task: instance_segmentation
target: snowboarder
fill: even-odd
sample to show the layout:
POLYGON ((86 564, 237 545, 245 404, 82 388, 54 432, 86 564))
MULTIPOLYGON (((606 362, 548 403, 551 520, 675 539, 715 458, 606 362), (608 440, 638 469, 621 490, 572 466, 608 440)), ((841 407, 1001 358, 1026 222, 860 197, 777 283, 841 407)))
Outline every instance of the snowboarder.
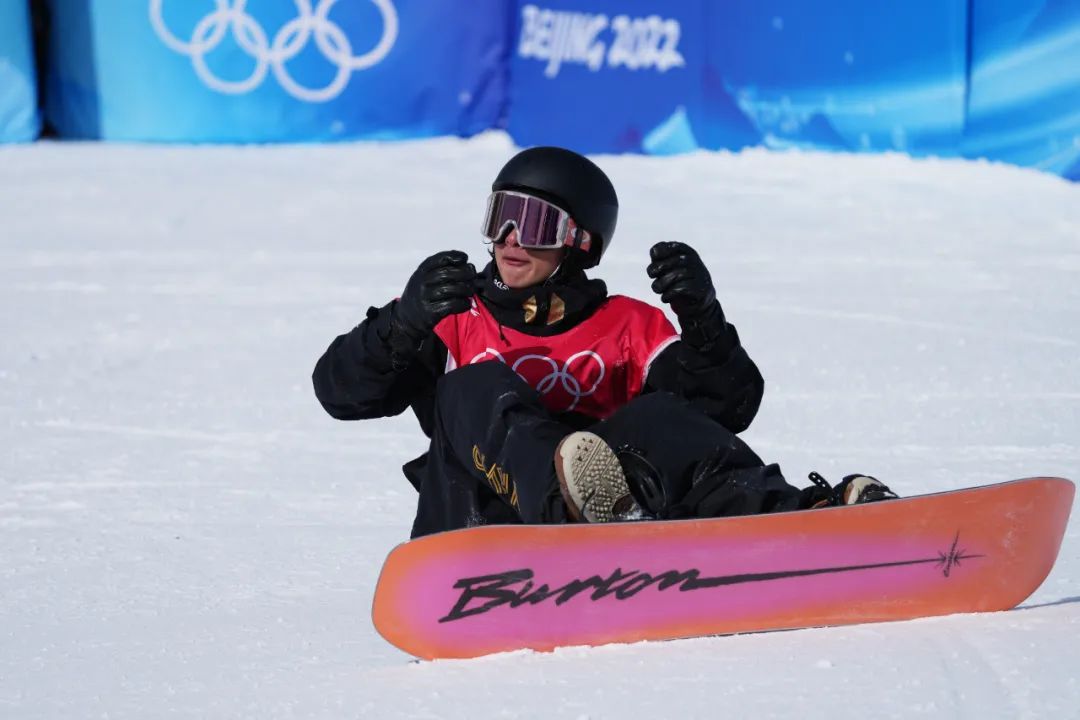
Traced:
POLYGON ((317 363, 313 376, 316 397, 331 416, 345 420, 393 416, 411 406, 431 444, 428 452, 402 468, 420 494, 412 536, 489 523, 548 523, 742 515, 867 501, 895 497, 879 480, 851 474, 835 488, 813 474, 814 485, 802 490, 787 483, 776 464, 765 464, 736 434, 749 426, 763 397, 763 379, 724 314, 707 268, 692 247, 673 240, 653 245, 647 270, 654 289, 679 320, 680 334, 660 309, 630 297, 609 294, 603 281, 585 276, 611 247, 619 209, 615 190, 605 173, 589 159, 563 148, 537 147, 519 152, 505 164, 493 183, 482 225, 492 261, 478 274, 463 251, 443 251, 421 262, 398 299, 370 310, 361 325, 336 338, 317 363))

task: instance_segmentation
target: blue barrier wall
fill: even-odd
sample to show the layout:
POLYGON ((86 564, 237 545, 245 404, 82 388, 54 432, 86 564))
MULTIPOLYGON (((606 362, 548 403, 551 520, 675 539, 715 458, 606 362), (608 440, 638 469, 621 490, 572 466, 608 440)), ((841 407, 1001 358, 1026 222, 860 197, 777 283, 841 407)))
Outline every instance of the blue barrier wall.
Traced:
POLYGON ((130 140, 251 142, 464 135, 504 126, 520 145, 561 144, 586 152, 680 153, 694 149, 804 148, 992 158, 1080 178, 1080 0, 612 0, 45 0, 52 11, 50 54, 46 75, 46 114, 62 136, 130 140))
POLYGON ((468 135, 498 124, 503 104, 506 79, 504 58, 510 9, 503 0, 469 0, 469 22, 463 22, 460 0, 213 0, 112 0, 106 3, 87 0, 49 0, 52 19, 46 110, 49 119, 62 136, 119 140, 188 141, 311 141, 350 138, 393 138, 451 134, 468 135))
POLYGON ((0 142, 17 142, 33 140, 39 134, 40 124, 37 103, 37 94, 29 11, 29 0, 3 0, 0 4, 0 142))
POLYGON ((865 0, 830 0, 826 13, 821 4, 800 0, 712 3, 706 22, 709 41, 706 68, 706 107, 700 122, 703 147, 731 147, 728 127, 737 108, 759 134, 760 142, 771 147, 807 147, 856 151, 898 150, 915 154, 955 154, 962 131, 966 57, 966 3, 947 0, 906 0, 902 2, 869 2, 865 0))
POLYGON ((826 14, 819 3, 791 0, 722 3, 601 0, 545 0, 541 3, 519 2, 516 46, 512 60, 508 129, 520 143, 553 142, 574 145, 593 151, 680 152, 698 147, 734 149, 754 145, 957 154, 964 121, 967 18, 965 2, 910 0, 904 3, 872 3, 865 0, 832 0, 826 14), (566 108, 566 113, 549 118, 548 107, 566 108))
POLYGON ((984 157, 1042 169, 1080 181, 1080 0, 972 0, 972 61, 967 122, 962 154, 969 157, 984 157))
MULTIPOLYGON (((646 135, 680 111, 697 113, 702 106, 701 79, 706 54, 704 16, 707 0, 671 3, 643 0, 546 0, 540 4, 518 2, 510 67, 511 81, 508 93, 508 129, 518 144, 558 144, 594 152, 639 152, 645 149, 646 135)), ((693 141, 677 136, 665 138, 667 150, 678 151, 693 141)))
POLYGON ((860 151, 900 151, 918 155, 988 158, 1041 168, 1075 179, 1080 175, 1080 0, 909 0, 905 3, 831 0, 827 4, 790 0, 664 2, 660 0, 518 0, 512 51, 507 128, 519 144, 555 143, 591 152, 673 153, 697 149, 737 149, 754 145, 860 151))

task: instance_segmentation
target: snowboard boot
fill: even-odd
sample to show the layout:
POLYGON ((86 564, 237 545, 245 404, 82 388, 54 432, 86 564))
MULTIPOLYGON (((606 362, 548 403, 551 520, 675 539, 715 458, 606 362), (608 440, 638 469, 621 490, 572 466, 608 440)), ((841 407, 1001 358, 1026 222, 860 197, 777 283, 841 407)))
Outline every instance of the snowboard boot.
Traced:
POLYGON ((806 489, 814 492, 819 498, 811 508, 860 504, 898 498, 898 495, 879 480, 871 476, 855 474, 845 476, 839 485, 834 487, 817 472, 810 472, 809 479, 813 482, 815 487, 806 489))
POLYGON ((580 431, 566 436, 556 448, 554 462, 561 492, 569 513, 572 519, 592 523, 641 519, 642 509, 631 493, 622 465, 612 448, 599 436, 590 432, 580 431))

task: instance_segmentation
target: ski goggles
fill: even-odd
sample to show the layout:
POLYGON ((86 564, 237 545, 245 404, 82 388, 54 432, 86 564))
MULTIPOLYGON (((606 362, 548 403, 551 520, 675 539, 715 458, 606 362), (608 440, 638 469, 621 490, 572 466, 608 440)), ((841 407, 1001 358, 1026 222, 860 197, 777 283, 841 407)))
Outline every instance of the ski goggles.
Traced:
POLYGON ((577 248, 587 252, 591 246, 591 236, 589 232, 579 227, 565 210, 537 197, 513 191, 496 191, 489 196, 481 234, 495 243, 503 243, 510 226, 517 230, 517 244, 528 249, 557 249, 564 246, 577 248))

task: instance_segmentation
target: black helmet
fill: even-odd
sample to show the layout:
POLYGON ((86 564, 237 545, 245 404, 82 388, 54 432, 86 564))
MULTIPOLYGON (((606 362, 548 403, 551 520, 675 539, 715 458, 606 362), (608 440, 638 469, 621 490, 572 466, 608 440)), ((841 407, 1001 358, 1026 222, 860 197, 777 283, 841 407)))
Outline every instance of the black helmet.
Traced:
POLYGON ((534 147, 520 152, 510 159, 499 173, 492 186, 492 191, 515 190, 534 195, 557 205, 569 213, 576 223, 599 240, 581 265, 586 268, 596 266, 609 246, 615 229, 618 212, 618 201, 613 185, 603 171, 589 159, 575 152, 560 147, 534 147))

